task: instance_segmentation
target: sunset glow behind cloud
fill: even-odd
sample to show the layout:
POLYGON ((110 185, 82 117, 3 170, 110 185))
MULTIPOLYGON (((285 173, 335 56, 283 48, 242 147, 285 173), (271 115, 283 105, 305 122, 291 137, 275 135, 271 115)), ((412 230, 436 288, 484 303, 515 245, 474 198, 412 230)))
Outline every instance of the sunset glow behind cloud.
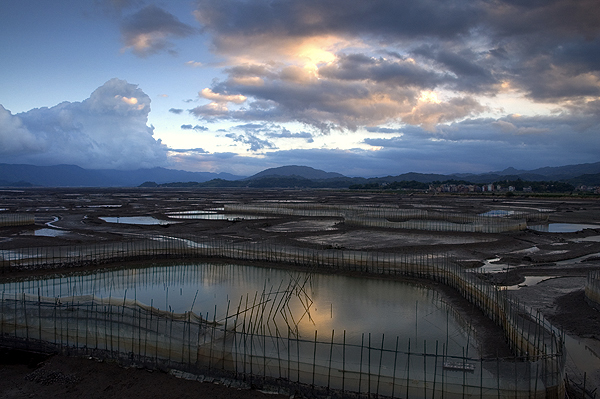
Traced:
POLYGON ((34 8, 14 1, 0 6, 0 32, 9 39, 2 42, 0 110, 0 143, 2 162, 44 164, 73 163, 83 167, 128 168, 159 166, 198 171, 229 172, 248 175, 270 167, 297 163, 349 175, 384 175, 408 172, 482 172, 514 167, 522 169, 599 161, 600 143, 600 19, 596 0, 554 0, 546 2, 487 1, 303 0, 201 0, 166 3, 90 0, 71 5, 39 1, 34 8))

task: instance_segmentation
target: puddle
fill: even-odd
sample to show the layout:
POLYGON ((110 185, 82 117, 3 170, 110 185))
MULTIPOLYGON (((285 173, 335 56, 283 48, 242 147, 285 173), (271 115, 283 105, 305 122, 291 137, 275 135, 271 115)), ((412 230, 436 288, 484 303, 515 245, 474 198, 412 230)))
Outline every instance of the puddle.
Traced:
POLYGON ((565 334, 565 345, 568 358, 571 359, 579 370, 582 378, 585 372, 587 375, 587 387, 593 389, 594 386, 600 386, 600 344, 597 340, 582 338, 578 338, 565 334))
POLYGON ((516 212, 512 211, 502 210, 490 210, 490 211, 483 213, 479 214, 479 216, 496 217, 503 217, 507 216, 512 215, 516 212))
POLYGON ((330 231, 338 229, 334 226, 342 220, 334 220, 336 221, 328 220, 308 220, 289 222, 276 225, 265 228, 262 230, 273 232, 295 232, 318 231, 330 231))
POLYGON ((169 212, 165 214, 171 217, 171 215, 176 215, 174 216, 181 215, 187 215, 206 214, 213 214, 218 212, 215 210, 190 210, 192 211, 187 211, 169 212))
POLYGON ((540 250, 537 246, 534 246, 532 247, 520 250, 518 250, 510 252, 510 254, 529 254, 537 252, 541 251, 540 250))
POLYGON ((480 267, 472 270, 476 272, 495 273, 504 272, 509 266, 504 263, 496 263, 501 260, 500 256, 495 258, 487 259, 483 261, 485 264, 480 267))
POLYGON ((573 239, 570 241, 578 243, 583 242, 600 242, 600 235, 598 236, 593 236, 582 238, 573 239))
POLYGON ((148 216, 137 216, 133 217, 98 217, 108 223, 143 225, 166 225, 171 224, 176 222, 172 222, 158 219, 148 216))
POLYGON ((510 286, 502 286, 498 287, 501 289, 508 290, 517 290, 524 287, 531 286, 535 285, 544 281, 559 277, 561 276, 524 276, 525 280, 525 281, 519 284, 510 286))
POLYGON ((172 219, 189 219, 212 220, 226 220, 230 221, 243 220, 254 220, 273 219, 269 216, 254 215, 246 214, 224 214, 213 212, 209 213, 205 212, 203 213, 175 214, 168 214, 167 216, 172 219))
POLYGON ((548 223, 550 224, 532 225, 528 226, 528 230, 529 229, 542 232, 557 233, 569 233, 581 231, 585 229, 600 229, 600 225, 590 224, 563 223, 548 223))
POLYGON ((583 262, 589 258, 594 257, 598 257, 600 256, 600 252, 598 253, 594 253, 581 256, 576 258, 560 261, 554 262, 556 265, 561 266, 567 266, 582 262, 583 262))
POLYGON ((35 231, 34 234, 35 236, 54 237, 58 237, 69 233, 69 231, 52 229, 47 228, 43 228, 35 231))

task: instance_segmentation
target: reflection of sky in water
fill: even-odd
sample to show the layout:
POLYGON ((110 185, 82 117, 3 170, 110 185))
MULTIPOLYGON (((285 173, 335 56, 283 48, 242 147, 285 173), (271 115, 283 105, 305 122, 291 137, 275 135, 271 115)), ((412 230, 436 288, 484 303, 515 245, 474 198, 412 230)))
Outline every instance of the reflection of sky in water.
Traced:
POLYGON ((3 292, 22 292, 51 297, 93 294, 99 297, 128 298, 162 309, 183 312, 191 309, 209 319, 223 320, 229 303, 229 315, 236 313, 238 308, 253 308, 245 314, 246 319, 262 314, 265 321, 276 314, 275 322, 270 321, 269 328, 278 328, 281 334, 287 334, 287 326, 298 322, 298 329, 302 337, 313 337, 315 329, 326 336, 334 330, 339 341, 345 329, 347 342, 360 343, 362 333, 370 333, 379 341, 382 333, 390 345, 394 345, 396 336, 400 336, 400 345, 405 347, 410 337, 413 348, 422 346, 425 339, 433 348, 438 340, 440 347, 448 341, 450 354, 459 355, 469 339, 469 355, 475 355, 475 343, 451 309, 442 301, 434 290, 398 282, 333 275, 313 274, 247 266, 199 264, 195 265, 167 266, 110 271, 82 276, 72 276, 43 280, 8 283, 0 287, 3 292), (256 302, 263 305, 252 307, 256 302))
POLYGON ((514 214, 514 211, 500 210, 490 210, 490 211, 483 213, 482 212, 479 216, 497 217, 501 217, 508 216, 514 214))
POLYGON ((69 231, 52 229, 45 228, 41 228, 43 229, 37 229, 34 233, 35 236, 56 237, 67 234, 68 232, 69 231))
POLYGON ((542 232, 559 233, 569 233, 574 232, 581 231, 585 229, 600 229, 600 225, 586 224, 564 223, 548 223, 550 224, 534 225, 528 226, 528 228, 533 230, 542 232))
POLYGON ((210 213, 197 213, 175 214, 169 214, 168 217, 174 219, 189 219, 212 220, 231 220, 235 219, 246 220, 252 220, 269 219, 272 217, 263 216, 259 215, 237 214, 220 214, 212 212, 210 213))
POLYGON ((160 220, 153 217, 147 216, 137 216, 133 217, 98 217, 108 223, 136 224, 139 225, 164 225, 174 223, 169 221, 160 220))

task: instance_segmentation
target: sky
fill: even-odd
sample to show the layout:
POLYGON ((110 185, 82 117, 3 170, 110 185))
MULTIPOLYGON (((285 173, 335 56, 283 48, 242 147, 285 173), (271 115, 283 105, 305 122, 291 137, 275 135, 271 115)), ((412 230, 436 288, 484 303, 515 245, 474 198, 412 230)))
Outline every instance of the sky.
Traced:
POLYGON ((7 0, 0 3, 0 162, 42 165, 71 164, 90 169, 132 169, 157 167, 248 176, 268 168, 289 165, 303 165, 351 176, 387 176, 410 172, 433 173, 481 173, 513 167, 523 170, 600 161, 600 8, 597 0, 183 0, 161 1, 129 0, 7 0))

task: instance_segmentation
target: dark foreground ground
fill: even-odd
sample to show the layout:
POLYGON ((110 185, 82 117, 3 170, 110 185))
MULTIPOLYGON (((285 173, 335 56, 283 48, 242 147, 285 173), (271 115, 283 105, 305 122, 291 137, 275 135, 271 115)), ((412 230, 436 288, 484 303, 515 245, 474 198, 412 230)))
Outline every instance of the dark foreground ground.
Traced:
POLYGON ((125 398, 137 399, 148 398, 181 399, 203 398, 226 399, 258 399, 265 398, 278 399, 290 397, 248 389, 241 389, 228 387, 218 382, 206 382, 202 383, 178 378, 163 372, 121 367, 114 363, 101 362, 91 359, 56 356, 46 357, 3 350, 2 355, 3 364, 0 364, 0 397, 7 399, 30 398, 53 398, 72 399, 87 398, 92 399, 125 398))
MULTIPOLYGON (((167 225, 134 225, 106 223, 99 216, 152 216, 166 221, 172 212, 221 208, 225 203, 256 203, 299 202, 337 204, 383 205, 404 208, 476 214, 494 210, 545 210, 553 223, 580 223, 600 225, 600 203, 599 199, 559 198, 535 198, 495 196, 407 196, 392 194, 297 190, 73 189, 30 189, 26 190, 0 190, 0 208, 8 212, 27 212, 35 214, 36 226, 0 227, 0 250, 17 248, 126 240, 133 234, 194 235, 205 237, 221 237, 238 241, 263 241, 312 248, 328 247, 346 249, 404 253, 450 253, 466 267, 486 266, 496 270, 488 276, 490 281, 514 289, 513 294, 530 307, 538 309, 557 326, 584 345, 587 354, 600 362, 600 313, 586 303, 583 292, 588 271, 600 269, 600 227, 571 233, 553 233, 530 230, 498 234, 466 233, 449 233, 368 228, 345 225, 335 218, 282 217, 254 220, 212 220, 186 219, 167 225), (526 276, 548 278, 534 284, 527 284, 526 276), (50 229, 50 233, 38 234, 41 229, 50 229)), ((122 368, 114 364, 55 356, 40 362, 32 362, 22 356, 9 356, 3 352, 0 359, 0 397, 12 398, 39 397, 76 398, 148 397, 251 398, 266 397, 263 393, 226 387, 222 385, 187 381, 159 372, 122 368), (22 357, 25 364, 10 364, 22 357)), ((481 317, 477 332, 491 354, 505 349, 497 331, 481 317)), ((567 372, 570 379, 581 384, 584 372, 575 357, 567 356, 567 372)), ((458 309, 465 313, 473 310, 455 292, 438 286, 458 309)), ((40 272, 5 271, 0 277, 0 282, 33 277, 40 272)), ((600 368, 586 372, 587 387, 600 387, 600 368)), ((61 269, 61 273, 76 272, 61 269)))

